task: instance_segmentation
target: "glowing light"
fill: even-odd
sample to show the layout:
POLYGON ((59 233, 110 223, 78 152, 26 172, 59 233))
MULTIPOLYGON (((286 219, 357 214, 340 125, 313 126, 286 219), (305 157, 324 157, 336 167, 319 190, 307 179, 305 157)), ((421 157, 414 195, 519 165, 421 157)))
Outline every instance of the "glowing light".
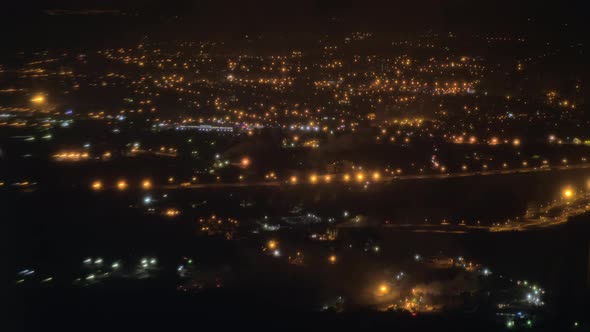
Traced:
POLYGON ((310 176, 310 182, 313 184, 317 183, 317 175, 314 174, 310 176))
POLYGON ((277 248, 278 244, 278 242, 274 240, 269 240, 271 241, 268 241, 267 245, 268 249, 273 250, 275 250, 277 248))
POLYGON ((363 181, 365 176, 364 175, 363 173, 358 173, 356 176, 356 178, 358 182, 362 182, 363 181))
POLYGON ((170 208, 166 210, 164 214, 168 217, 175 217, 179 215, 180 213, 180 211, 174 208, 170 208))
POLYGON ((568 199, 572 198, 574 195, 574 191, 570 188, 565 188, 562 193, 565 198, 568 199))
POLYGON ((102 182, 97 180, 98 181, 94 181, 91 186, 93 190, 96 190, 97 191, 102 189, 103 187, 103 186, 102 182))
POLYGON ((142 182, 142 188, 148 190, 146 189, 150 189, 152 188, 152 184, 150 180, 147 179, 142 182))
POLYGON ((383 283, 384 284, 379 285, 378 289, 378 293, 381 295, 385 295, 390 292, 388 291, 390 290, 388 285, 383 283))
POLYGON ((242 158, 240 163, 243 168, 244 166, 244 168, 249 166, 251 162, 249 158, 247 157, 243 157, 245 158, 242 158))
POLYGON ((350 180, 350 175, 348 174, 344 174, 343 179, 344 182, 349 182, 350 180))
POLYGON ((40 104, 44 102, 45 102, 45 97, 42 95, 35 95, 30 101, 36 104, 40 104))
POLYGON ((324 178, 326 183, 332 182, 331 181, 331 177, 330 175, 326 175, 324 178))
POLYGON ((335 264, 337 260, 337 259, 336 255, 330 255, 329 257, 329 261, 331 264, 335 264))
POLYGON ((295 176, 291 176, 290 181, 291 184, 296 184, 298 182, 298 178, 295 176))
POLYGON ((516 138, 513 140, 513 145, 516 146, 520 146, 521 142, 520 139, 516 138))
POLYGON ((372 176, 373 180, 378 181, 381 177, 380 173, 378 172, 374 172, 372 176))
POLYGON ((117 182, 117 189, 123 191, 121 190, 126 190, 128 186, 127 182, 125 180, 121 180, 117 182))

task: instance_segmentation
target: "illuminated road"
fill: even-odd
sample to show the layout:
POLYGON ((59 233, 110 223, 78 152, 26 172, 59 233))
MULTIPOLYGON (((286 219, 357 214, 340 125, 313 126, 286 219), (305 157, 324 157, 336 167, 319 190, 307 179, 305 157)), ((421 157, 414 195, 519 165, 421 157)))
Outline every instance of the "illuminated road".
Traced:
MULTIPOLYGON (((369 183, 379 183, 381 184, 407 180, 434 179, 442 179, 483 176, 522 174, 580 169, 586 169, 590 168, 590 163, 585 164, 556 166, 544 168, 533 167, 529 168, 493 170, 477 172, 445 173, 437 174, 425 174, 388 176, 383 176, 378 180, 371 180, 359 182, 355 181, 345 182, 341 180, 334 180, 330 181, 330 185, 338 184, 345 185, 361 185, 369 183)), ((319 186, 326 183, 321 181, 323 175, 318 177, 317 183, 312 183, 306 179, 301 179, 295 184, 288 181, 261 181, 251 182, 245 181, 241 182, 227 183, 220 182, 214 183, 198 183, 164 185, 160 188, 169 190, 180 189, 205 189, 228 188, 263 187, 271 187, 284 186, 288 187, 307 186, 319 186)), ((343 174, 329 174, 332 179, 341 179, 343 174)))

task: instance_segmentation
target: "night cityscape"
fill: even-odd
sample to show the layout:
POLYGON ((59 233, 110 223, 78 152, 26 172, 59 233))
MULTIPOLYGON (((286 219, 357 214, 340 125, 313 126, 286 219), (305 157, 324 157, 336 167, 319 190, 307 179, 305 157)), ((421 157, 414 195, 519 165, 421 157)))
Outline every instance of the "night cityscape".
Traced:
POLYGON ((498 331, 590 331, 590 114, 586 114, 587 86, 586 18, 583 2, 425 0, 413 1, 260 1, 66 0, 3 4, 0 24, 4 35, 0 61, 0 200, 8 237, 10 306, 15 321, 5 331, 122 330, 303 330, 498 331))

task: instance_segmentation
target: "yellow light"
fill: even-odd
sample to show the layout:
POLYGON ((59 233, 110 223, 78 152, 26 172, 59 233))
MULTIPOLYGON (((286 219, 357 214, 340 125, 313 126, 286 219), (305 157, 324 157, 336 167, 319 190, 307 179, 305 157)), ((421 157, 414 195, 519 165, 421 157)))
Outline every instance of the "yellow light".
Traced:
POLYGON ((330 175, 326 175, 325 178, 325 182, 329 183, 331 180, 331 176, 330 175))
POLYGON ((563 196, 567 199, 572 198, 574 195, 574 193, 572 189, 571 188, 567 188, 563 190, 563 196))
POLYGON ((273 240, 269 240, 271 241, 268 241, 267 245, 268 249, 272 250, 276 249, 278 245, 277 241, 273 240))
POLYGON ((357 181, 360 182, 364 180, 364 174, 362 173, 358 173, 356 176, 357 181))
POLYGON ((388 293, 389 291, 389 286, 386 284, 381 284, 380 286, 379 284, 378 292, 380 295, 384 295, 388 293))
POLYGON ((348 174, 344 174, 343 179, 345 182, 349 182, 350 180, 350 175, 348 174))
POLYGON ((513 140, 513 145, 515 146, 519 146, 521 142, 520 143, 520 139, 516 138, 513 140))
POLYGON ((298 181, 297 177, 295 176, 291 176, 290 181, 291 184, 296 184, 298 181))
POLYGON ((243 158, 242 158, 241 162, 241 166, 244 167, 248 167, 250 164, 250 159, 246 157, 245 157, 243 158))
POLYGON ((314 184, 317 182, 317 176, 315 175, 311 175, 310 177, 310 181, 313 185, 314 184))
POLYGON ((372 176, 374 178, 372 179, 376 181, 380 179, 380 173, 378 172, 374 172, 372 176))
POLYGON ((172 208, 170 208, 165 211, 165 215, 169 217, 174 217, 180 214, 180 211, 176 209, 172 208))
POLYGON ((128 186, 126 181, 122 180, 121 180, 119 181, 118 181, 117 185, 117 189, 119 190, 123 190, 127 189, 127 185, 128 186))
POLYGON ((93 190, 101 190, 103 186, 101 181, 97 181, 99 180, 95 181, 94 181, 91 186, 93 190))
POLYGON ((38 95, 34 97, 31 100, 31 102, 38 104, 40 104, 44 102, 45 101, 45 97, 42 95, 38 95))
POLYGON ((332 264, 336 263, 337 259, 336 255, 332 255, 330 256, 329 257, 329 262, 332 264))
POLYGON ((152 184, 151 181, 146 179, 142 183, 142 188, 148 190, 146 189, 150 189, 152 188, 152 184))

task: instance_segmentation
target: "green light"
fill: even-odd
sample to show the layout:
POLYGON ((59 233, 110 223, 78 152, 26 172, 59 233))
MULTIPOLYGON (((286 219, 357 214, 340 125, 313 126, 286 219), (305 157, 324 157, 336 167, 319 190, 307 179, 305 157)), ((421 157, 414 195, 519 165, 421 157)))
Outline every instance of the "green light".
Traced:
POLYGON ((527 326, 531 327, 532 325, 532 321, 531 320, 527 320, 526 325, 527 323, 527 326))
POLYGON ((514 327, 515 324, 514 321, 510 320, 509 322, 508 320, 506 324, 507 328, 511 328, 514 327))

